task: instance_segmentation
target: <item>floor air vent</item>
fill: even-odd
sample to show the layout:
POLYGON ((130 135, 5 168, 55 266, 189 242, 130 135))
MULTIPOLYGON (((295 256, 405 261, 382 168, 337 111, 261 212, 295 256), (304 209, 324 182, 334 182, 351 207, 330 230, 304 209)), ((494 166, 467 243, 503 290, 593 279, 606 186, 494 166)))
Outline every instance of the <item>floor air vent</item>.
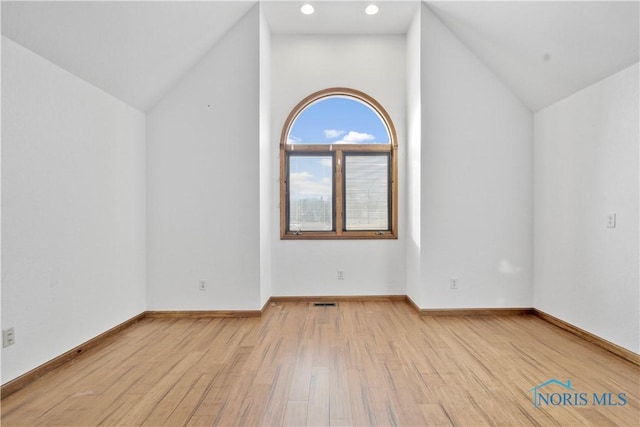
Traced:
POLYGON ((334 302, 314 302, 313 305, 315 307, 336 307, 338 303, 334 302))

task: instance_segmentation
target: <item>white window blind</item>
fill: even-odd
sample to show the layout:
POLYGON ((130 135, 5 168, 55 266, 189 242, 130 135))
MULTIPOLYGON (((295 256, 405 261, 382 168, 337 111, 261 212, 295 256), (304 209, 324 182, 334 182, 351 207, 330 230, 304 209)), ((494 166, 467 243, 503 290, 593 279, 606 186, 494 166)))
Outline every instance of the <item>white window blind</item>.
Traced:
POLYGON ((389 155, 355 155, 347 154, 345 158, 344 176, 345 198, 345 230, 389 230, 389 155))

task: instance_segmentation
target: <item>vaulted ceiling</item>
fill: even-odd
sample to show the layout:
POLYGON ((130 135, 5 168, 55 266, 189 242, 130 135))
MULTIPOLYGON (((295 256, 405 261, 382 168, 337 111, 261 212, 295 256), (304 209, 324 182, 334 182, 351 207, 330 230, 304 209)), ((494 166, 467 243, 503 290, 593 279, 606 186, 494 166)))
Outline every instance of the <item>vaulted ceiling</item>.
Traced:
POLYGON ((2 34, 79 77, 142 111, 146 111, 156 103, 255 3, 244 1, 214 2, 200 1, 189 2, 175 1, 54 1, 20 2, 2 1, 2 34))
POLYGON ((458 1, 454 2, 429 2, 429 6, 445 25, 497 74, 532 111, 537 111, 639 61, 639 3, 635 1, 523 1, 489 2, 458 1))
MULTIPOLYGON (((149 110, 258 1, 201 1, 77 2, 55 1, 32 2, 2 1, 2 34, 92 84, 143 111, 149 110)), ((430 1, 425 4, 534 112, 639 61, 639 5, 638 1, 542 1, 536 2, 430 1)), ((312 1, 317 11, 308 17, 299 13, 301 1, 262 1, 261 5, 270 30, 276 34, 405 34, 420 3, 413 1, 377 1, 381 11, 375 16, 364 15, 364 1, 312 1)))

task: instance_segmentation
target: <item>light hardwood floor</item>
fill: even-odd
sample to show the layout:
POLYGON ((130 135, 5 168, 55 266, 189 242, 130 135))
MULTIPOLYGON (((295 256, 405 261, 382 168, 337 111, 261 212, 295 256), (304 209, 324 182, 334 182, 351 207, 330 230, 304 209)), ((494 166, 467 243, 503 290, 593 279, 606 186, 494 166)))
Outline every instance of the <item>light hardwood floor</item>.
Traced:
MULTIPOLYGON (((422 426, 541 425, 640 425, 640 368, 534 316, 420 317, 405 302, 340 302, 338 307, 315 308, 308 303, 279 303, 269 307, 262 318, 230 319, 144 319, 114 338, 2 400, 2 425, 114 426, 247 425, 337 426, 402 425, 422 426), (530 389, 552 378, 565 382, 570 378, 574 393, 588 393, 588 406, 534 406, 530 389), (591 393, 625 393, 626 406, 592 405, 591 393)), ((546 391, 564 393, 561 387, 552 384, 546 391)))

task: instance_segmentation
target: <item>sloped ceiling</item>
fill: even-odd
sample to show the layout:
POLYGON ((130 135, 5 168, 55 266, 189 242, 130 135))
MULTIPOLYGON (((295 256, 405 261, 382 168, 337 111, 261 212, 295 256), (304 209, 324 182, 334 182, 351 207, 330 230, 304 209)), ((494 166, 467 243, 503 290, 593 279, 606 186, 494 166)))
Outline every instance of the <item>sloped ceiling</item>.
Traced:
POLYGON ((242 1, 172 1, 162 2, 92 1, 80 2, 70 1, 18 2, 2 1, 2 34, 79 77, 142 111, 146 111, 154 105, 256 2, 242 1))
MULTIPOLYGON (((335 1, 313 0, 317 12, 310 16, 301 15, 299 9, 302 1, 236 1, 36 1, 2 1, 2 34, 94 85, 143 111, 147 111, 255 4, 260 3, 270 30, 280 34, 401 34, 407 31, 419 1, 376 1, 381 10, 377 16, 365 16, 364 7, 369 1, 335 1)), ((634 63, 639 61, 639 1, 593 1, 428 1, 427 5, 469 48, 495 72, 532 111, 537 111, 634 63)))
POLYGON ((465 44, 496 73, 531 110, 535 112, 639 61, 640 48, 639 19, 639 1, 524 1, 490 2, 451 2, 427 2, 428 6, 452 31, 465 44))

